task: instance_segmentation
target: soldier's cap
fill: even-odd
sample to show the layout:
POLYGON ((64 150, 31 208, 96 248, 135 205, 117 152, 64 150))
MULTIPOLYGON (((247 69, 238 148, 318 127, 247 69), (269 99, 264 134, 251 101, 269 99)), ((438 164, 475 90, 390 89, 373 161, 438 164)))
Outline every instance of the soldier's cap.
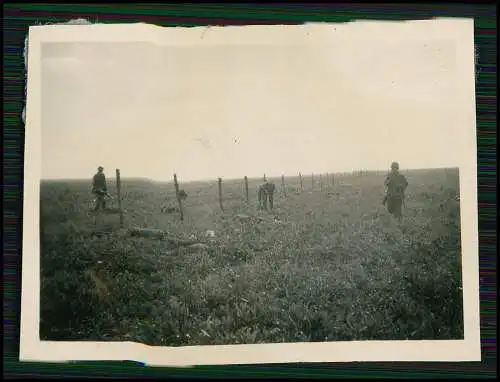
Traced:
POLYGON ((102 171, 104 168, 101 166, 99 166, 98 169, 100 171, 102 171))
POLYGON ((399 168, 399 164, 397 162, 393 162, 392 161, 391 168, 397 168, 395 169, 399 168))

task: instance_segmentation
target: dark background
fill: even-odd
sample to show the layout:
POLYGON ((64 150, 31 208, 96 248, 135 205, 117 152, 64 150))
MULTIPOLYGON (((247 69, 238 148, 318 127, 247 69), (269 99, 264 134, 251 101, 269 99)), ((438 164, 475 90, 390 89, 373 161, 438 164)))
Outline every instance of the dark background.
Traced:
POLYGON ((406 4, 337 4, 327 5, 290 3, 178 4, 66 4, 16 3, 12 2, 3 4, 4 46, 4 72, 3 187, 4 216, 3 220, 4 288, 4 378, 35 377, 124 377, 145 378, 192 377, 219 378, 266 377, 351 378, 375 377, 384 378, 490 378, 496 376, 496 146, 496 60, 497 54, 496 5, 492 3, 422 5, 406 4), (475 21, 475 41, 477 52, 477 68, 476 97, 478 148, 478 177, 482 362, 452 363, 358 363, 336 364, 300 364, 197 367, 185 369, 163 368, 148 368, 133 362, 85 362, 61 364, 19 362, 19 328, 20 316, 24 129, 21 117, 24 99, 25 78, 23 52, 25 38, 30 25, 64 22, 77 18, 85 18, 93 22, 110 23, 144 22, 165 26, 231 25, 264 24, 300 24, 306 22, 344 22, 363 19, 384 20, 426 19, 434 17, 473 17, 475 21))

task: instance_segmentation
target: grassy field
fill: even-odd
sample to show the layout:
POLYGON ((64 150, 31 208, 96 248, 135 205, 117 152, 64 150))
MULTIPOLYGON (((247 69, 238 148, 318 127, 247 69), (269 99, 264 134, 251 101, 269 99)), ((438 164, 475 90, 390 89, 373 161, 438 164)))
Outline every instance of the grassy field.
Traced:
MULTIPOLYGON (((41 338, 45 340, 125 340, 165 346, 338 340, 445 339, 463 338, 460 226, 459 187, 458 169, 405 171, 409 184, 403 221, 398 223, 388 215, 381 203, 383 195, 383 175, 337 177, 335 186, 327 190, 311 189, 311 178, 304 179, 304 192, 297 193, 298 179, 287 178, 287 197, 281 194, 280 180, 276 180, 278 191, 274 212, 257 212, 257 180, 250 181, 250 204, 245 203, 243 180, 224 181, 224 213, 219 208, 216 182, 180 183, 189 196, 185 202, 185 220, 181 224, 178 214, 161 213, 161 207, 175 202, 172 184, 126 179, 122 182, 125 229, 119 229, 119 217, 115 214, 100 215, 98 221, 88 212, 91 201, 89 181, 41 181, 41 338), (193 238, 205 244, 195 248, 176 245, 173 241, 130 236, 126 228, 144 227, 165 229, 171 237, 193 238), (251 216, 250 221, 237 220, 237 213, 251 216), (214 230, 215 236, 207 239, 206 230, 214 230)), ((115 185, 110 184, 110 194, 116 195, 115 185)))

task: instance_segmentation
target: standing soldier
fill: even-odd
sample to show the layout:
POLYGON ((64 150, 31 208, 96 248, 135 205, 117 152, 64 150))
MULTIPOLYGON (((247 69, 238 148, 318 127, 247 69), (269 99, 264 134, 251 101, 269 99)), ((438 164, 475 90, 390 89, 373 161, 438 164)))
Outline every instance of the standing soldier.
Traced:
POLYGON ((396 161, 391 164, 391 170, 387 176, 385 180, 384 184, 386 188, 386 194, 383 201, 383 205, 387 204, 388 212, 400 220, 402 216, 402 206, 404 199, 406 189, 408 185, 406 177, 399 172, 399 165, 396 161))
POLYGON ((105 197, 107 194, 107 190, 106 179, 103 171, 103 167, 99 166, 98 171, 93 177, 92 193, 96 196, 96 204, 94 210, 95 211, 99 210, 100 206, 104 210, 106 206, 105 197))

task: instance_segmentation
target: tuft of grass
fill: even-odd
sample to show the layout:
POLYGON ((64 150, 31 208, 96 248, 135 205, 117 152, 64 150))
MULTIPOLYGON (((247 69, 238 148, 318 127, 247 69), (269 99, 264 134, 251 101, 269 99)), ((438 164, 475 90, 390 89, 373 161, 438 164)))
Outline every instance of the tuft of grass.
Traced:
MULTIPOLYGON (((257 181, 250 184, 252 200, 246 204, 242 182, 234 181, 224 183, 225 203, 223 213, 218 207, 216 182, 182 184, 189 196, 185 203, 185 221, 181 223, 177 215, 161 213, 160 206, 175 201, 171 185, 136 180, 123 182, 124 206, 127 210, 127 226, 160 228, 175 236, 200 238, 206 245, 196 249, 176 246, 169 241, 129 236, 126 231, 119 229, 117 215, 101 215, 97 221, 87 212, 91 199, 86 182, 43 182, 41 189, 41 309, 40 336, 46 340, 125 340, 165 346, 311 341, 418 339, 463 339, 463 327, 460 232, 460 217, 458 171, 429 170, 408 173, 409 187, 403 221, 399 223, 387 214, 381 205, 383 191, 382 180, 370 175, 343 179, 344 183, 323 191, 278 194, 275 212, 258 212, 255 204, 257 181), (249 222, 235 219, 237 213, 253 217, 249 222), (214 230, 215 238, 205 238, 205 230, 214 230)), ((298 179, 287 179, 289 191, 299 184, 298 179)))

